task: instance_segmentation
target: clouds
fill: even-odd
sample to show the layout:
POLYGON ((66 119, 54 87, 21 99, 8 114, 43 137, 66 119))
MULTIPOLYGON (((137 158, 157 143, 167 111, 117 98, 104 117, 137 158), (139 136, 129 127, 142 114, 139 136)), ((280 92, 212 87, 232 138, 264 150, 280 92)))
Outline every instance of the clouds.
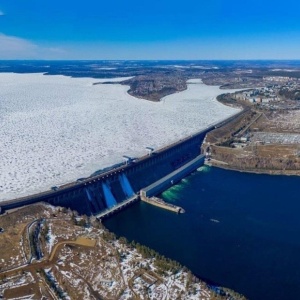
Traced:
POLYGON ((28 40, 13 36, 6 35, 0 32, 0 59, 54 59, 58 56, 63 57, 67 55, 66 51, 58 47, 48 47, 34 43, 28 40))
POLYGON ((8 36, 4 34, 0 33, 0 45, 1 43, 0 52, 0 58, 3 59, 16 59, 24 57, 31 58, 35 57, 33 56, 34 52, 36 51, 37 47, 36 45, 24 39, 12 36, 8 36))

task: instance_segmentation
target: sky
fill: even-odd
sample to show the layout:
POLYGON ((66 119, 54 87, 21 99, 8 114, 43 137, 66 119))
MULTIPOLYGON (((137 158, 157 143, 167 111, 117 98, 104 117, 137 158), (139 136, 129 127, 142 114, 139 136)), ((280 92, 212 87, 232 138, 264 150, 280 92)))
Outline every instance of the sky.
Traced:
POLYGON ((64 0, 0 0, 0 59, 137 59, 272 59, 300 59, 300 20, 299 16, 300 0, 271 1, 267 0, 205 0, 187 0, 183 1, 173 0, 109 0, 105 1, 101 0, 70 1, 64 0))

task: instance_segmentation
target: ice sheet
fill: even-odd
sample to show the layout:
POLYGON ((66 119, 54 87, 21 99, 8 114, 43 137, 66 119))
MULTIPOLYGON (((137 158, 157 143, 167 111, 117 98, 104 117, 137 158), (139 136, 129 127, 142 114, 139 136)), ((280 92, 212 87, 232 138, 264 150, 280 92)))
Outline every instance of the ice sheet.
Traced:
POLYGON ((160 147, 197 131, 212 123, 235 113, 237 110, 223 105, 215 100, 216 96, 224 92, 217 87, 207 86, 199 80, 192 80, 185 91, 168 96, 158 103, 135 98, 127 93, 128 87, 118 84, 104 84, 92 85, 96 82, 104 82, 108 79, 74 78, 63 76, 47 76, 39 73, 29 74, 0 73, 0 201, 30 194, 48 189, 52 186, 72 181, 78 178, 88 176, 97 170, 122 161, 122 155, 137 157, 146 154, 145 146, 160 147))

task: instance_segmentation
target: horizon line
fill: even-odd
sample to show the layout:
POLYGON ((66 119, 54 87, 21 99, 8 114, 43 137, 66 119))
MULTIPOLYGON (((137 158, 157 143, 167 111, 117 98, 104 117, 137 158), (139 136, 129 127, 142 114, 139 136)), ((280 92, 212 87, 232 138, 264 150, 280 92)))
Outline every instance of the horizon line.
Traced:
POLYGON ((253 58, 254 59, 0 59, 0 62, 9 61, 155 61, 206 61, 300 61, 300 58, 286 59, 279 59, 281 58, 272 59, 268 58, 264 59, 260 59, 262 58, 257 59, 253 58))

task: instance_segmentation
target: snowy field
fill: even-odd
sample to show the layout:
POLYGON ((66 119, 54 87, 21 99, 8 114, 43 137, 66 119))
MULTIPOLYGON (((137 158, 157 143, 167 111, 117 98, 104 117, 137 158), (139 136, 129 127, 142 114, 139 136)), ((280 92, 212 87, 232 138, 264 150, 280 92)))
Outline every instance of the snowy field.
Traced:
MULTIPOLYGON (((137 157, 146 154, 146 146, 160 147, 200 130, 209 124, 225 118, 237 112, 237 110, 223 105, 215 100, 216 95, 223 93, 218 87, 206 86, 199 80, 191 80, 187 90, 166 97, 159 103, 138 99, 127 94, 128 87, 119 84, 111 85, 100 84, 92 85, 96 82, 104 82, 108 79, 103 80, 87 78, 73 78, 62 76, 46 76, 42 74, 26 74, 0 73, 0 201, 30 194, 48 189, 52 186, 58 185, 88 176, 97 170, 122 161, 122 155, 137 157)), ((116 82, 124 79, 115 79, 116 82)))

